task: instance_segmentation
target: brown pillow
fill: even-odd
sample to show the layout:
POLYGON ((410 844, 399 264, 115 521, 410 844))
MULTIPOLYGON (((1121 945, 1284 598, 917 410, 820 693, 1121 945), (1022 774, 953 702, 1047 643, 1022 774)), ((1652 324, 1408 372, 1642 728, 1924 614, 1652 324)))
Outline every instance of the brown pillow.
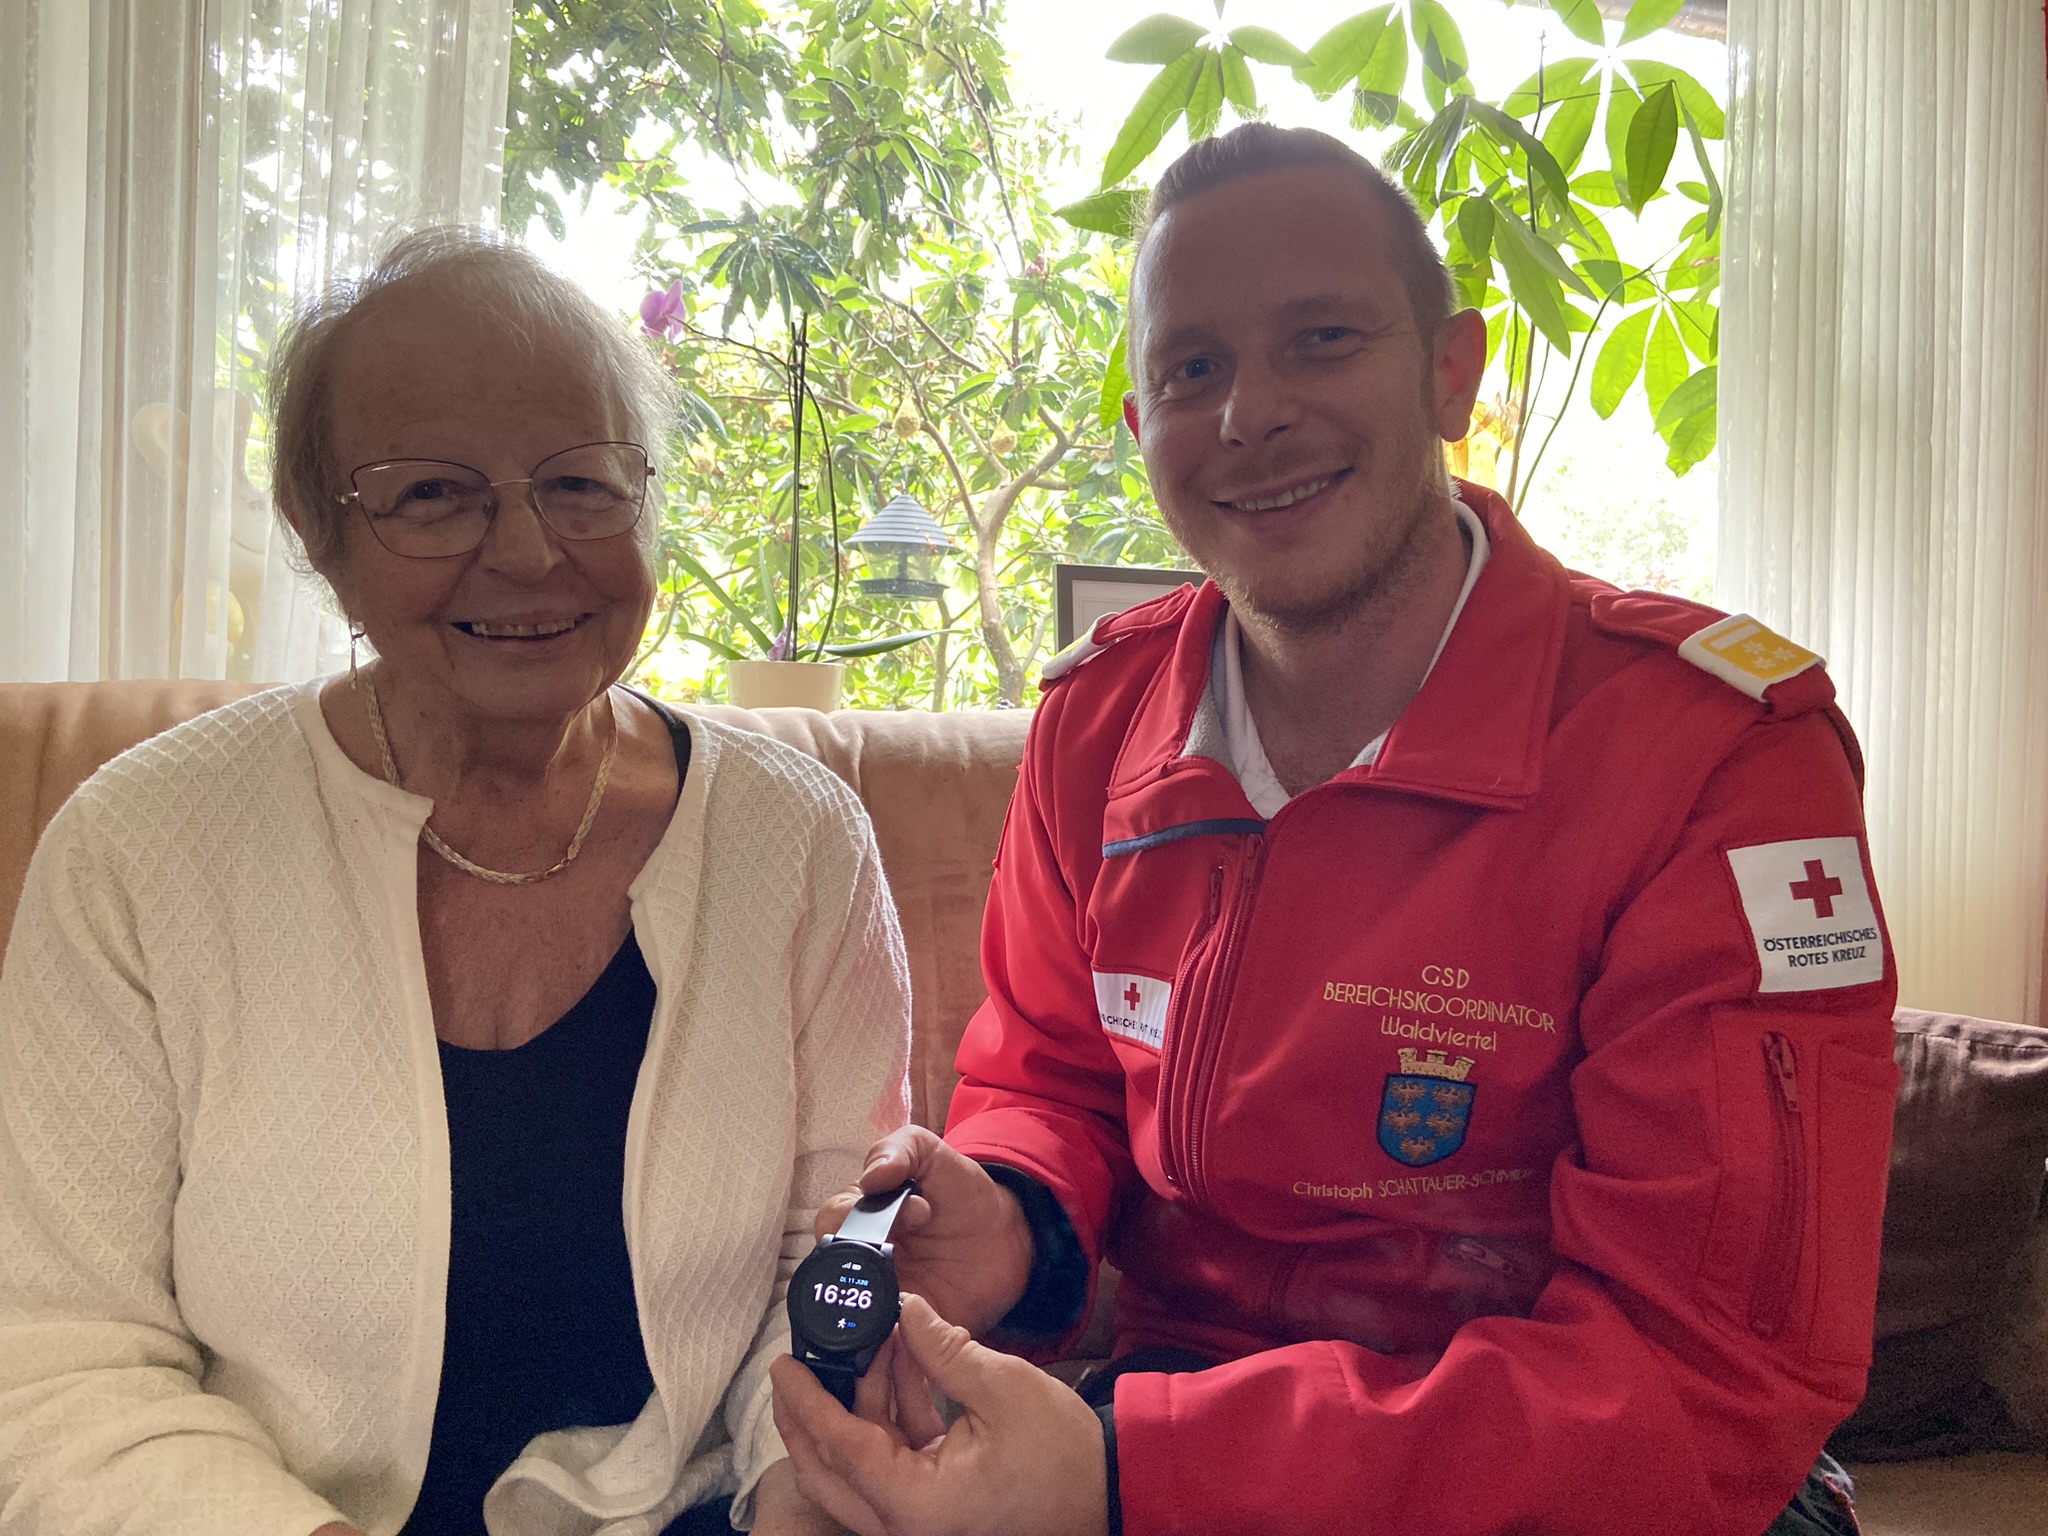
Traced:
POLYGON ((2006 1325, 2017 1304, 2022 1255, 2042 1204, 2048 1145, 2048 1029, 1900 1009, 1895 1018, 1895 1058, 1904 1075, 1896 1115, 1882 1252, 1873 1362, 1866 1399, 1829 1445, 1834 1454, 1851 1462, 2040 1448, 1986 1379, 1986 1344, 2006 1325))

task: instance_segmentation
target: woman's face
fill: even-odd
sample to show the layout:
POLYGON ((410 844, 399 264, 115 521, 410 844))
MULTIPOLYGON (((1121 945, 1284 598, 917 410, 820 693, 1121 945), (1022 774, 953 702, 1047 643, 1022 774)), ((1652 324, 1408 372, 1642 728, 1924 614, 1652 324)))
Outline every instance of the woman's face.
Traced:
MULTIPOLYGON (((535 720, 569 717, 623 674, 644 634, 657 589, 639 530, 591 542, 562 540, 539 519, 523 484, 501 487, 498 510, 478 548, 468 554, 424 560, 393 554, 372 534, 359 507, 348 505, 342 553, 324 575, 375 648, 394 688, 439 696, 441 706, 488 718, 535 720)), ((545 457, 574 446, 628 436, 589 359, 559 335, 521 338, 473 299, 444 290, 390 294, 343 337, 334 363, 329 430, 342 493, 355 466, 406 458, 443 460, 480 470, 490 481, 524 480, 545 457)))

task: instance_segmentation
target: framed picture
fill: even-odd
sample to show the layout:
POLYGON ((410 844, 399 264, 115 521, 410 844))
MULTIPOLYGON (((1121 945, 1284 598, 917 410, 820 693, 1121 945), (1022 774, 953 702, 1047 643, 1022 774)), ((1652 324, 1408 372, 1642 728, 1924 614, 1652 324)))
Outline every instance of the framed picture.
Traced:
POLYGON ((1055 564, 1056 590, 1056 648, 1063 650, 1101 618, 1127 609, 1187 583, 1199 584, 1204 578, 1200 571, 1183 569, 1067 564, 1055 564))

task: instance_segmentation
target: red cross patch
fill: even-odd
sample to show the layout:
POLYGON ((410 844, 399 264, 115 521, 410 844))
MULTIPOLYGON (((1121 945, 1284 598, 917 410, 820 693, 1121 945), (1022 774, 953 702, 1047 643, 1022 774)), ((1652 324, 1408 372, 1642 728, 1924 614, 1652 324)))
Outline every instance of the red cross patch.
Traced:
POLYGON ((1092 973, 1100 1022, 1105 1032, 1156 1050, 1163 1046, 1164 1026, 1171 994, 1171 983, 1151 977, 1124 973, 1092 973))
POLYGON ((1760 993, 1821 990, 1877 982, 1884 978, 1884 941, 1865 875, 1861 841, 1856 836, 1794 840, 1727 850, 1726 855, 1758 957, 1760 993))

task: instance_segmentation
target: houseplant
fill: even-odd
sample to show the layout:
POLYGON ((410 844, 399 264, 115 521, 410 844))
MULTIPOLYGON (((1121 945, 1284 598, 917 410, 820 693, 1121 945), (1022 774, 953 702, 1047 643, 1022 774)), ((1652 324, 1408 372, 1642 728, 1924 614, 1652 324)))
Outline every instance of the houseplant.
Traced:
MULTIPOLYGON (((828 712, 838 706, 846 660, 882 653, 929 638, 931 631, 911 631, 853 644, 832 644, 829 637, 839 610, 842 557, 830 428, 809 384, 809 316, 799 313, 789 327, 789 349, 781 358, 751 344, 701 331, 688 319, 681 280, 648 293, 641 306, 642 327, 648 334, 671 340, 681 333, 739 348, 770 364, 784 380, 789 423, 788 515, 783 534, 787 550, 780 601, 768 561, 756 572, 766 607, 765 624, 732 591, 730 577, 722 581, 679 541, 666 544, 666 556, 731 614, 760 647, 753 657, 707 635, 687 635, 724 658, 729 701, 744 708, 806 707, 828 712), (809 640, 802 635, 805 424, 807 416, 816 419, 820 443, 821 479, 831 550, 829 599, 822 620, 809 640)), ((699 423, 718 420, 707 402, 691 397, 699 423)))
MULTIPOLYGON (((1599 416, 1609 417, 1638 382, 1673 472, 1683 474, 1711 453, 1715 438, 1722 191, 1707 144, 1726 134, 1722 109, 1696 78, 1633 47, 1673 21, 1684 0, 1635 0, 1625 7, 1588 0, 1547 0, 1565 32, 1591 51, 1557 60, 1534 59, 1535 72, 1498 102, 1479 99, 1469 78, 1464 37, 1441 0, 1390 0, 1338 22, 1306 50, 1258 25, 1221 28, 1227 0, 1215 0, 1217 30, 1165 13, 1146 18, 1122 33, 1107 50, 1111 60, 1158 66, 1135 102, 1102 168, 1101 191, 1059 211, 1078 228, 1128 236, 1148 193, 1128 180, 1183 118, 1191 141, 1216 133, 1226 104, 1243 119, 1261 115, 1256 70, 1285 70, 1322 100, 1348 92, 1351 130, 1387 141, 1377 158, 1406 184, 1425 219, 1438 224, 1460 300, 1487 313, 1490 364, 1499 357, 1506 375, 1503 493, 1512 505, 1531 481, 1557 422, 1538 436, 1536 397, 1549 366, 1570 367, 1567 403, 1581 387, 1599 416), (1647 264, 1623 262, 1601 216, 1618 208, 1637 218, 1668 186, 1700 206, 1675 244, 1647 264), (1580 164, 1596 141, 1607 149, 1606 169, 1580 164), (1700 180, 1680 179, 1679 150, 1688 150, 1700 180)), ((1120 340, 1111 357, 1101 396, 1107 422, 1128 386, 1120 340)))

